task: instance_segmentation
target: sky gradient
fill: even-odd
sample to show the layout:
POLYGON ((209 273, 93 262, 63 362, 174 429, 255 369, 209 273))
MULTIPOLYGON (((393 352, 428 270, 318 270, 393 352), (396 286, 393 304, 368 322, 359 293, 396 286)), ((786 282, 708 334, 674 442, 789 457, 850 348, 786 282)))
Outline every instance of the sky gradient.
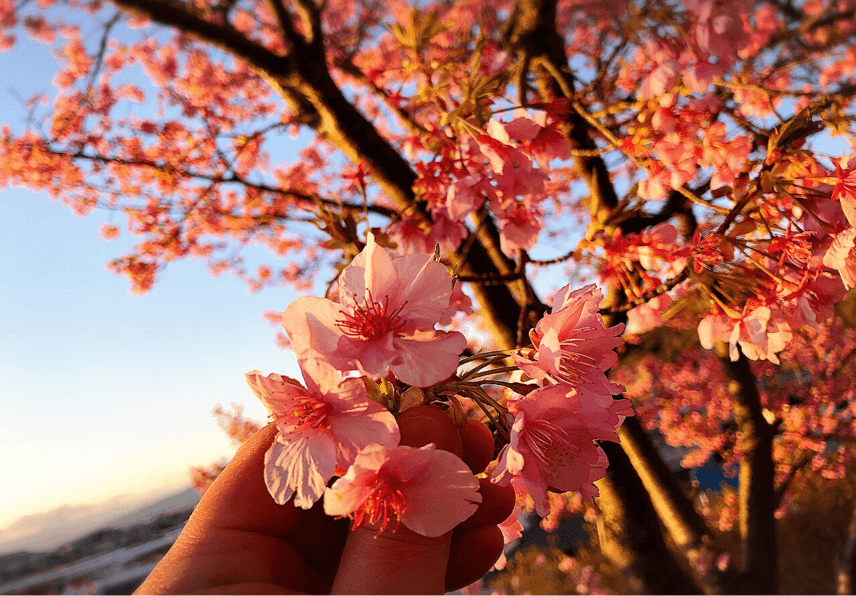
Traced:
MULTIPOLYGON (((0 530, 23 515, 52 509, 60 505, 101 502, 120 494, 138 494, 166 487, 184 488, 189 484, 188 468, 229 456, 235 451, 210 414, 215 404, 245 403, 247 415, 264 420, 265 412, 246 386, 243 374, 254 369, 296 376, 297 368, 292 354, 274 347, 274 329, 262 316, 263 311, 282 311, 296 296, 288 290, 270 290, 251 296, 242 281, 228 275, 213 279, 201 261, 180 262, 169 267, 147 296, 132 295, 127 280, 106 270, 106 263, 123 254, 132 241, 124 236, 109 244, 98 236, 98 228, 111 214, 100 211, 82 219, 45 195, 14 188, 0 190, 0 427, 0 448, 4 454, 4 495, 0 502, 0 530)), ((21 37, 13 52, 0 53, 0 124, 8 123, 19 131, 25 112, 21 101, 37 92, 53 93, 51 82, 57 65, 48 48, 21 37)))

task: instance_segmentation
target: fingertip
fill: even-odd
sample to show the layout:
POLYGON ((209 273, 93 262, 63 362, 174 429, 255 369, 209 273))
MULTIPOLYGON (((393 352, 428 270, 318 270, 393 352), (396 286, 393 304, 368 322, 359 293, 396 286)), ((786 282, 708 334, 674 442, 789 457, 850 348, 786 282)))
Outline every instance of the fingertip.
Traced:
POLYGON ((412 447, 421 447, 430 443, 434 443, 438 449, 448 451, 462 458, 463 452, 461 438, 458 428, 448 415, 437 407, 431 406, 416 406, 405 411, 399 416, 398 421, 401 437, 400 444, 412 447))
POLYGON ((469 518, 457 526, 457 530, 482 525, 497 525, 503 523, 513 512, 516 499, 515 491, 511 485, 500 486, 491 482, 489 478, 481 478, 479 491, 482 496, 482 501, 474 514, 469 518))
POLYGON ((454 532, 452 536, 449 560, 445 582, 445 588, 447 592, 456 591, 476 581, 485 575, 501 556, 504 548, 504 539, 502 533, 496 525, 482 525, 454 532))
POLYGON ((489 428, 484 423, 470 418, 467 423, 460 431, 460 435, 463 451, 463 460, 470 468, 473 473, 477 474, 484 471, 493 458, 494 452, 494 438, 489 428))

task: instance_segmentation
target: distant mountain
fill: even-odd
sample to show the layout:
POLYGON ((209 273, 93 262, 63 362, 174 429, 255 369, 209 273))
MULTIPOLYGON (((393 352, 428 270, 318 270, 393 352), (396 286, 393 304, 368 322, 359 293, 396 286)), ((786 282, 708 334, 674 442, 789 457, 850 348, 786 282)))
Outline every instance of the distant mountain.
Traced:
POLYGON ((110 527, 120 527, 134 525, 153 516, 164 513, 183 510, 193 507, 197 504, 201 497, 200 493, 195 488, 189 488, 181 492, 171 495, 139 509, 110 523, 110 527))
POLYGON ((76 539, 90 532, 109 526, 125 526, 134 524, 160 512, 173 511, 193 506, 199 499, 199 494, 191 488, 164 496, 163 492, 141 496, 135 495, 131 496, 125 495, 115 497, 105 502, 88 505, 63 506, 50 511, 23 516, 5 528, 0 529, 0 554, 18 551, 46 551, 76 539))

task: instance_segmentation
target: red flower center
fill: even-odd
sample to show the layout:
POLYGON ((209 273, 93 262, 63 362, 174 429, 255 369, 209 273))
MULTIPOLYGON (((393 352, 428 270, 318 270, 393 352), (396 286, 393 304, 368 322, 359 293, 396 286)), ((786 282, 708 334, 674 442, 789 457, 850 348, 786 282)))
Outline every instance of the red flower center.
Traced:
POLYGON ((317 398, 311 395, 307 395, 296 398, 292 403, 291 415, 296 419, 294 423, 304 429, 311 428, 319 428, 326 429, 329 425, 328 417, 332 411, 332 405, 317 398))
POLYGON ((376 525, 380 523, 379 532, 386 530, 389 520, 395 518, 395 527, 393 531, 397 531, 407 503, 406 498, 399 488, 400 479, 396 476, 390 474, 380 469, 372 484, 373 491, 370 496, 366 499, 360 509, 354 512, 354 529, 366 524, 376 525))
POLYGON ((383 302, 375 300, 370 291, 367 292, 368 298, 355 306, 351 312, 342 312, 343 319, 337 320, 336 324, 346 336, 368 340, 382 337, 388 333, 396 331, 404 326, 404 323, 399 315, 405 304, 390 312, 388 296, 385 296, 383 302))

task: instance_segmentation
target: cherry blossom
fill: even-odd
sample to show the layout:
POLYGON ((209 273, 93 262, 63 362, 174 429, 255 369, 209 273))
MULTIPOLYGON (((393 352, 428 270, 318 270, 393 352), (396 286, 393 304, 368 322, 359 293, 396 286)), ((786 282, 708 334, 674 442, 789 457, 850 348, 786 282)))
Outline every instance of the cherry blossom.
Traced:
POLYGON ((392 259, 384 249, 376 244, 373 234, 369 234, 366 247, 339 276, 339 304, 324 298, 303 297, 293 302, 283 314, 283 325, 299 358, 315 353, 326 359, 341 370, 356 368, 371 376, 382 377, 391 371, 403 382, 423 388, 444 380, 455 373, 460 352, 466 347, 466 338, 458 332, 445 332, 434 330, 434 326, 449 308, 452 284, 445 266, 433 260, 432 255, 407 255, 392 259))
POLYGON ((640 334, 660 326, 663 322, 662 314, 673 301, 671 297, 666 294, 662 294, 653 298, 649 301, 630 310, 627 314, 628 319, 625 331, 629 334, 640 334))
POLYGON ((851 227, 836 236, 823 258, 823 264, 828 267, 838 270, 845 287, 848 289, 856 287, 856 250, 856 227, 851 227))
POLYGON ((593 482, 603 477, 607 466, 606 457, 594 440, 618 441, 615 430, 626 415, 633 415, 629 400, 614 400, 611 396, 607 396, 579 392, 569 385, 559 384, 537 389, 527 396, 511 401, 508 409, 514 416, 510 442, 501 455, 492 481, 505 485, 514 477, 522 476, 539 515, 545 516, 549 513, 548 488, 560 491, 580 491, 590 498, 598 494, 593 482))
POLYGON ((851 226, 856 226, 856 157, 852 157, 846 162, 844 169, 837 163, 835 164, 837 181, 833 189, 832 195, 832 199, 840 201, 842 208, 847 219, 851 226))
POLYGON ((573 292, 568 285, 556 294, 551 312, 540 320, 529 336, 536 352, 514 356, 518 366, 533 379, 543 381, 548 377, 554 382, 566 383, 584 390, 589 390, 612 395, 622 392, 621 386, 608 381, 604 372, 616 363, 618 358, 613 350, 624 343, 618 336, 623 331, 623 325, 604 328, 598 308, 602 300, 602 291, 593 285, 589 285, 573 292))
POLYGON ((295 380, 275 374, 264 376, 258 371, 247 372, 246 379, 252 391, 271 413, 280 432, 265 456, 265 483, 277 503, 284 504, 294 496, 295 506, 310 509, 323 493, 329 480, 340 470, 346 469, 354 460, 359 450, 369 444, 397 445, 399 440, 398 426, 392 415, 378 403, 367 399, 364 384, 358 379, 342 379, 341 374, 324 361, 308 360, 301 363, 306 388, 295 380))
POLYGON ((382 531, 394 520, 396 529, 399 523, 420 534, 430 537, 441 536, 472 515, 481 501, 478 481, 463 461, 452 453, 436 449, 433 443, 420 448, 401 446, 394 448, 370 444, 358 454, 352 466, 324 494, 324 511, 330 516, 352 516, 356 527, 364 525, 379 526, 382 531))
MULTIPOLYGON (((684 463, 697 465, 715 453, 733 467, 758 457, 731 446, 741 434, 716 356, 691 350, 694 359, 637 368, 615 357, 620 326, 604 328, 601 320, 628 317, 628 332, 662 324, 697 331, 704 346, 724 340, 734 358, 745 352, 761 393, 759 407, 774 415, 776 483, 785 481, 799 451, 811 453, 810 467, 825 478, 843 476, 848 448, 851 433, 850 387, 852 352, 832 345, 834 336, 853 338, 826 321, 855 280, 856 198, 852 89, 856 55, 852 0, 747 3, 736 0, 612 1, 389 2, 383 15, 369 3, 332 0, 278 12, 261 0, 171 3, 169 12, 143 0, 0 2, 0 49, 30 54, 30 44, 41 44, 59 60, 53 88, 22 102, 25 111, 0 128, 0 186, 20 186, 43 193, 81 215, 106 216, 101 235, 135 242, 108 265, 139 293, 148 292, 171 263, 200 258, 214 274, 234 273, 254 291, 284 285, 307 292, 339 275, 338 294, 298 300, 282 319, 299 359, 321 359, 366 383, 396 415, 404 404, 422 398, 456 417, 492 415, 498 444, 508 440, 516 419, 505 411, 536 386, 573 384, 577 394, 604 400, 631 382, 648 424, 693 450, 684 463), (522 348, 534 316, 567 273, 578 287, 597 281, 615 299, 601 306, 600 291, 564 289, 522 348), (451 323, 475 334, 489 356, 473 352, 458 360, 465 338, 436 329, 458 311, 474 315, 451 323), (800 387, 783 376, 807 372, 814 380, 800 387), (339 271, 361 249, 367 229, 375 233, 355 263, 339 271), (427 256, 439 244, 447 269, 427 256), (646 393, 639 378, 662 376, 646 393), (530 381, 508 364, 512 352, 530 381), (826 354, 837 363, 825 368, 817 362, 826 354), (792 394, 808 405, 783 403, 792 394), (451 299, 451 270, 458 276, 451 299)), ((589 481, 602 475, 606 460, 586 461, 589 481)), ((724 528, 738 518, 736 503, 720 519, 724 528)), ((547 499, 564 512, 569 499, 551 494, 547 499)), ((622 528, 633 528, 635 514, 626 508, 622 528)), ((635 548, 639 557, 677 555, 635 548)), ((775 589, 774 574, 752 589, 775 589)), ((735 557, 751 567, 764 557, 735 557)), ((764 574, 741 568, 746 581, 764 574)))

